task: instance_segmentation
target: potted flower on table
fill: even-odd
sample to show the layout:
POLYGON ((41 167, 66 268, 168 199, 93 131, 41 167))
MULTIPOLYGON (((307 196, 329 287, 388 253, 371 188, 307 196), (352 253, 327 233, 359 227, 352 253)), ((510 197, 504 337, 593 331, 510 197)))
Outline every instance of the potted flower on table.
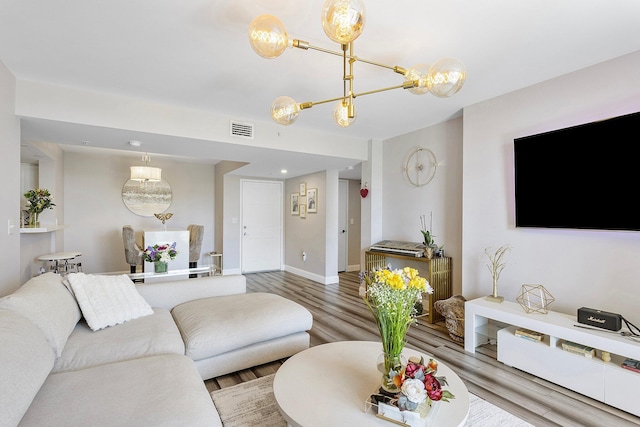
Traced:
POLYGON ((412 359, 403 363, 401 354, 406 342, 406 335, 409 327, 416 321, 414 308, 417 301, 421 301, 423 293, 433 293, 433 290, 425 278, 420 277, 418 270, 408 267, 393 270, 389 267, 375 270, 361 275, 365 286, 363 299, 374 317, 381 336, 383 352, 383 361, 378 362, 383 375, 379 394, 374 394, 371 399, 377 403, 379 415, 393 411, 407 415, 402 416, 402 420, 415 419, 408 425, 420 425, 429 412, 432 402, 441 400, 445 401, 455 397, 448 391, 442 389, 442 384, 446 385, 446 378, 436 376, 438 362, 431 358, 426 365, 423 359, 412 359))
POLYGON ((148 246, 143 252, 143 259, 147 262, 154 262, 154 269, 155 273, 166 273, 168 269, 168 262, 176 258, 178 252, 176 249, 176 241, 171 244, 156 244, 152 246, 148 246))
POLYGON ((399 392, 399 386, 393 382, 393 378, 402 368, 401 354, 406 342, 406 334, 409 328, 415 321, 414 308, 417 301, 421 301, 423 293, 432 293, 433 290, 425 278, 419 276, 418 270, 408 267, 401 269, 382 268, 366 273, 362 276, 365 286, 364 300, 374 317, 380 333, 384 360, 382 386, 387 392, 399 392))

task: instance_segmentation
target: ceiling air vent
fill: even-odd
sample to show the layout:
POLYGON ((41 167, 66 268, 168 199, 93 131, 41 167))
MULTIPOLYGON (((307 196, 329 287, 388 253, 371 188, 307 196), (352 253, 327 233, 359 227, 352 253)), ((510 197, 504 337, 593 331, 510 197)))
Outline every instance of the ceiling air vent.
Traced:
POLYGON ((254 138, 253 133, 253 124, 243 123, 231 121, 230 126, 230 132, 231 136, 236 136, 244 138, 252 139, 254 138))

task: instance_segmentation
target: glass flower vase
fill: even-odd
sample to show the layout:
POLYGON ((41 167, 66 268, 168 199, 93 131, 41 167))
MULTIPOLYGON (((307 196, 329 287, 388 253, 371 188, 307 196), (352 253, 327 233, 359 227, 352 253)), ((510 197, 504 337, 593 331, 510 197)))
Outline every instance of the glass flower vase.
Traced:
POLYGON ((29 221, 29 227, 32 228, 38 228, 40 224, 39 221, 39 213, 35 212, 33 212, 30 214, 29 221))
POLYGON ((399 386, 394 383, 394 378, 399 375, 406 364, 406 360, 402 354, 393 354, 384 352, 379 355, 377 363, 378 370, 382 373, 381 388, 385 391, 394 394, 400 392, 399 386))
POLYGON ((155 261, 157 262, 154 262, 154 269, 155 273, 166 273, 168 269, 168 263, 159 261, 155 261))

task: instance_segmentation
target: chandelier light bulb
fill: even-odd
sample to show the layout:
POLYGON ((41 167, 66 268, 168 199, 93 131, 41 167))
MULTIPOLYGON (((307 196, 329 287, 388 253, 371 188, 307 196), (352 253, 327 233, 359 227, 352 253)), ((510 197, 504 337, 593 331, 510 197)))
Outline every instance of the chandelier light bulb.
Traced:
POLYGON ((280 56, 289 45, 289 38, 285 28, 281 21, 277 17, 266 14, 259 16, 253 20, 249 28, 249 38, 250 44, 254 51, 260 56, 268 59, 272 59, 280 56))
POLYGON ((430 68, 427 77, 427 86, 432 94, 438 97, 449 97, 457 93, 463 87, 466 77, 466 73, 465 68, 461 61, 455 58, 445 58, 435 62, 430 68))
POLYGON ((421 95, 425 94, 429 92, 427 75, 429 70, 429 65, 425 64, 417 64, 412 67, 406 72, 405 77, 405 81, 419 81, 418 86, 408 89, 412 93, 417 95, 421 95))
POLYGON ((280 96, 272 103, 271 110, 271 114, 272 118, 276 123, 287 126, 293 124, 297 120, 300 110, 299 104, 291 98, 286 96, 280 96))
POLYGON ((345 128, 349 126, 356 120, 355 105, 352 106, 353 117, 349 118, 349 106, 347 102, 343 100, 336 102, 333 111, 333 116, 336 123, 340 126, 345 128))
POLYGON ((365 8, 362 0, 326 0, 322 9, 321 20, 324 32, 332 40, 341 44, 346 44, 353 41, 360 36, 364 28, 365 22, 365 8))

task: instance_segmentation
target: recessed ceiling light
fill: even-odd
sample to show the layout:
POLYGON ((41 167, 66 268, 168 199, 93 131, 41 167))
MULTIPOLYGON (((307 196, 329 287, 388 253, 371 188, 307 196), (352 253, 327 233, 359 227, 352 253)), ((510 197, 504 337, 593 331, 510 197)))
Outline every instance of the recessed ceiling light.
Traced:
POLYGON ((142 144, 142 142, 135 140, 131 140, 130 142, 129 140, 129 145, 135 147, 140 147, 142 144))
POLYGON ((280 172, 283 174, 286 174, 288 171, 286 169, 282 169, 280 172))

